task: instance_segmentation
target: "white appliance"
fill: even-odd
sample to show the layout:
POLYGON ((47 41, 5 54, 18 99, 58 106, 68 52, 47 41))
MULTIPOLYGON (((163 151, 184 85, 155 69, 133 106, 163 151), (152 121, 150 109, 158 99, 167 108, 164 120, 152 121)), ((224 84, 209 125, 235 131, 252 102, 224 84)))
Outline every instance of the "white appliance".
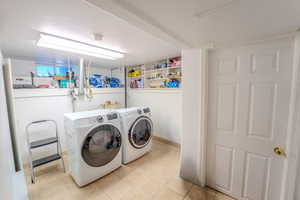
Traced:
POLYGON ((132 107, 134 108, 120 109, 118 111, 121 118, 122 129, 123 139, 123 163, 126 164, 140 157, 151 150, 153 131, 153 124, 151 118, 151 113, 150 108, 146 107, 132 107))
POLYGON ((65 114, 65 127, 67 146, 68 146, 69 172, 75 181, 79 186, 83 186, 113 171, 121 166, 122 158, 122 139, 120 123, 120 118, 117 112, 114 112, 106 110, 94 110, 92 111, 69 113, 65 114))

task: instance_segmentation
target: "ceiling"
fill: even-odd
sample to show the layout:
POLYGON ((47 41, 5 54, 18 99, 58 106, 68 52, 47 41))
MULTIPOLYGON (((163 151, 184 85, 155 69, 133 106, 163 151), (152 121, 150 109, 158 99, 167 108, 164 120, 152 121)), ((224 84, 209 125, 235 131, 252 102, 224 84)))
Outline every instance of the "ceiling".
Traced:
POLYGON ((0 48, 6 56, 24 59, 32 59, 45 61, 64 60, 68 57, 77 62, 79 56, 75 54, 67 54, 62 52, 36 47, 35 44, 41 31, 112 48, 126 52, 126 59, 113 61, 86 57, 102 67, 113 67, 123 64, 138 64, 178 55, 181 49, 199 47, 213 44, 217 47, 223 47, 246 44, 252 41, 267 39, 296 31, 300 26, 300 0, 294 0, 172 0, 53 0, 29 0, 25 1, 11 0, 0 0, 0 48), (100 43, 93 40, 93 33, 99 33, 105 36, 100 43))
POLYGON ((120 9, 115 10, 111 9, 112 3, 116 7, 118 5, 148 22, 155 25, 171 35, 179 41, 183 41, 189 47, 199 47, 213 44, 217 47, 223 47, 240 45, 259 40, 263 40, 280 35, 284 35, 297 30, 300 26, 300 0, 162 0, 86 0, 121 17, 126 17, 120 15, 120 9))
POLYGON ((121 19, 110 14, 82 0, 28 0, 24 1, 14 0, 0 0, 0 47, 5 57, 11 57, 20 59, 37 60, 40 62, 64 62, 69 58, 74 62, 78 62, 80 56, 73 54, 63 52, 44 48, 36 47, 36 42, 39 37, 39 32, 45 32, 106 47, 115 49, 126 53, 125 58, 114 61, 89 57, 85 57, 101 67, 116 67, 122 64, 138 64, 160 59, 171 56, 176 56, 180 54, 180 49, 169 43, 150 34, 145 32, 121 19), (101 42, 94 41, 93 34, 98 32, 104 36, 101 42))

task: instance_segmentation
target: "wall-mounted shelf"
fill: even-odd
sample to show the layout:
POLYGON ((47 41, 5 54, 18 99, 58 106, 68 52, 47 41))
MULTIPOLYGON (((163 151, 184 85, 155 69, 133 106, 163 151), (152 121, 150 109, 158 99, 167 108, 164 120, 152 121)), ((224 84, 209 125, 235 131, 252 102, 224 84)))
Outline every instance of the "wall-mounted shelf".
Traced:
POLYGON ((175 88, 179 88, 181 84, 181 57, 172 58, 158 61, 152 63, 135 66, 128 67, 128 82, 129 80, 128 88, 149 88, 154 89, 175 88))

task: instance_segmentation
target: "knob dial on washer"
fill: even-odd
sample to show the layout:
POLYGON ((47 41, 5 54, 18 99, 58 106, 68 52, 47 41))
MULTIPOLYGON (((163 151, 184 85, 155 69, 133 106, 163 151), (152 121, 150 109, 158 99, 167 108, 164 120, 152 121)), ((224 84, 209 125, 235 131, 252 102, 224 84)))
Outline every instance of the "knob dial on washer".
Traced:
POLYGON ((104 118, 102 116, 98 116, 97 118, 97 122, 103 122, 104 118))

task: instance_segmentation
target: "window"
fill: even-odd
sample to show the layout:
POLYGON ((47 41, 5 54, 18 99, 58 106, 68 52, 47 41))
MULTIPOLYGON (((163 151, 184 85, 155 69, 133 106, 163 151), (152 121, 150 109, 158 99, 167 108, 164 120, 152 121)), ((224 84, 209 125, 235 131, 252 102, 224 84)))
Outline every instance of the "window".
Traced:
MULTIPOLYGON (((36 75, 39 77, 44 77, 61 76, 66 76, 68 71, 68 66, 49 65, 41 64, 36 64, 36 75)), ((76 72, 76 66, 71 66, 71 67, 70 71, 75 72, 76 72)))
POLYGON ((54 71, 54 67, 53 66, 41 65, 37 65, 36 68, 36 73, 38 77, 50 77, 55 75, 54 71))
POLYGON ((66 75, 68 71, 68 67, 66 66, 56 66, 55 69, 55 74, 58 76, 66 76, 66 75))

